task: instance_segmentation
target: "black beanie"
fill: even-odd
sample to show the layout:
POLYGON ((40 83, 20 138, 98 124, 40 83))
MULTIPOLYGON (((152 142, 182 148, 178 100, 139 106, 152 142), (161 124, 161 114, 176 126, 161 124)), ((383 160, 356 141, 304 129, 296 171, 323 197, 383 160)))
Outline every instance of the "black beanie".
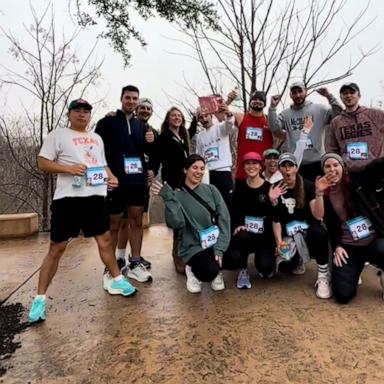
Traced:
POLYGON ((251 95, 250 100, 250 101, 256 99, 258 99, 264 102, 265 105, 266 103, 266 95, 264 91, 256 91, 251 95))

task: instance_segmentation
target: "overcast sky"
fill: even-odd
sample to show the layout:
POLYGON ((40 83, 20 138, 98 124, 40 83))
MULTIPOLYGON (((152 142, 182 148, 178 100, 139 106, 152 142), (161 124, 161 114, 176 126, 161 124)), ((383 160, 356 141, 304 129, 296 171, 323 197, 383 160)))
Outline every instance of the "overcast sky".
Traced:
MULTIPOLYGON (((159 20, 151 20, 145 23, 138 19, 137 24, 149 45, 144 50, 135 43, 131 44, 132 59, 130 68, 124 69, 122 60, 109 46, 106 41, 100 41, 97 51, 97 56, 105 59, 102 71, 102 79, 98 88, 92 92, 88 92, 86 96, 91 103, 97 100, 103 99, 96 112, 96 118, 102 116, 105 112, 119 107, 119 99, 121 86, 131 83, 137 85, 141 91, 141 96, 151 97, 155 104, 154 124, 158 126, 170 104, 166 94, 170 94, 179 99, 183 98, 183 76, 187 76, 197 89, 198 93, 203 95, 209 92, 198 65, 188 58, 173 53, 185 50, 179 43, 169 38, 182 38, 170 24, 159 20)), ((384 43, 381 50, 373 56, 369 57, 354 73, 348 80, 357 82, 361 87, 363 97, 361 102, 366 105, 377 105, 378 101, 384 99, 384 76, 383 72, 384 58, 384 43)), ((27 39, 22 24, 30 25, 32 20, 28 0, 20 0, 6 1, 2 0, 0 18, 1 25, 5 30, 10 31, 22 41, 27 39)), ((350 54, 357 50, 361 46, 365 47, 372 43, 384 39, 384 0, 372 0, 366 21, 376 17, 375 23, 357 39, 356 43, 352 43, 348 49, 350 54)), ((33 108, 32 101, 20 90, 1 89, 2 97, 1 104, 2 110, 11 113, 19 113, 21 100, 29 107, 33 108)), ((68 13, 67 0, 54 1, 55 23, 58 31, 71 31, 73 25, 68 13)), ((98 32, 98 28, 94 28, 81 34, 77 44, 79 53, 88 51, 94 43, 98 32)), ((366 1, 347 0, 347 6, 342 17, 347 21, 353 19, 366 1)), ((9 43, 2 37, 0 41, 0 51, 3 63, 17 69, 8 51, 9 43)), ((44 0, 33 0, 33 4, 38 14, 48 2, 44 0)), ((330 90, 337 96, 340 82, 329 86, 330 90)), ((340 66, 348 55, 338 58, 340 66)), ((314 100, 319 101, 315 96, 314 100)))

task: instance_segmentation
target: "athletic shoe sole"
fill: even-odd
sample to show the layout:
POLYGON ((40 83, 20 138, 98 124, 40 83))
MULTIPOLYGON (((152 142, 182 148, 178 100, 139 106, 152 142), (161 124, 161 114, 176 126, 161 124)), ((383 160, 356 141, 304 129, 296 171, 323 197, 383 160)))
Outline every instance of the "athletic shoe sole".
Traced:
POLYGON ((110 295, 121 295, 125 297, 134 295, 137 291, 137 289, 135 289, 131 292, 127 293, 123 293, 125 292, 119 289, 113 289, 109 288, 107 290, 110 295))
POLYGON ((139 282, 152 282, 153 279, 152 276, 147 277, 149 278, 143 279, 145 278, 140 278, 134 274, 129 272, 129 270, 126 275, 127 277, 135 280, 139 282))

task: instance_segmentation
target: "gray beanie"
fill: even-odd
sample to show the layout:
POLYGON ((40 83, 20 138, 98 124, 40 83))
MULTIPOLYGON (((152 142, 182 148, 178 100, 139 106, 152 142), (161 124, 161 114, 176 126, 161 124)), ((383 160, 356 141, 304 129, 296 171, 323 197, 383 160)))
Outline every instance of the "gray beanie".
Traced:
POLYGON ((329 159, 334 159, 338 161, 344 170, 344 164, 343 160, 339 154, 330 152, 331 153, 326 153, 322 156, 321 161, 321 166, 322 170, 324 167, 324 163, 329 159))

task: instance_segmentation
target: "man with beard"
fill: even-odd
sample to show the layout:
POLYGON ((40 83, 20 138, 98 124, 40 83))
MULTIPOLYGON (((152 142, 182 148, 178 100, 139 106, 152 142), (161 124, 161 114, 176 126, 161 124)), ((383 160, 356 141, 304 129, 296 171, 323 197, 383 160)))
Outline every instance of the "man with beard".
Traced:
MULTIPOLYGON (((132 259, 126 271, 126 275, 141 282, 151 281, 152 277, 143 264, 141 257, 142 237, 143 239, 142 217, 146 200, 147 188, 147 180, 146 165, 144 159, 144 154, 151 154, 154 137, 153 133, 146 131, 145 126, 134 115, 139 99, 139 91, 137 87, 129 85, 122 89, 121 96, 121 110, 117 110, 115 116, 106 116, 97 123, 96 131, 102 138, 104 142, 106 157, 108 165, 119 181, 119 187, 107 194, 107 205, 110 217, 110 227, 114 249, 116 248, 119 228, 124 212, 127 212, 130 234, 130 246, 132 254, 132 259)), ((104 273, 104 279, 108 279, 108 274, 104 273)))
POLYGON ((236 179, 245 179, 246 175, 243 168, 242 159, 246 153, 251 152, 263 153, 267 149, 272 147, 273 141, 272 133, 269 128, 267 119, 263 112, 266 105, 266 94, 262 91, 256 91, 251 95, 249 105, 249 111, 244 114, 240 113, 234 113, 236 125, 239 127, 237 143, 237 160, 236 179))
POLYGON ((205 159, 209 172, 210 184, 214 185, 220 192, 229 210, 230 208, 231 196, 233 189, 233 182, 231 173, 232 159, 230 144, 230 135, 234 128, 234 116, 229 112, 228 107, 224 102, 219 107, 220 111, 225 117, 225 121, 218 122, 217 120, 213 123, 213 115, 209 113, 205 113, 199 112, 198 119, 204 130, 198 133, 196 139, 196 153, 205 159))
MULTIPOLYGON (((129 237, 129 226, 126 212, 125 211, 119 227, 117 247, 116 252, 116 257, 120 268, 125 267, 126 261, 125 262, 126 253, 126 249, 129 237)), ((144 125, 146 132, 153 132, 155 141, 159 134, 148 122, 153 113, 153 106, 152 101, 148 98, 140 98, 136 110, 136 116, 144 125)), ((149 216, 148 212, 149 198, 149 192, 147 188, 145 207, 142 220, 143 228, 149 227, 149 216)), ((153 170, 149 169, 149 157, 144 153, 145 162, 147 170, 147 176, 148 184, 153 180, 154 174, 153 170)), ((151 263, 147 260, 141 257, 141 262, 147 269, 151 269, 151 263)), ((128 258, 130 263, 132 261, 131 254, 128 258)), ((108 115, 115 116, 115 112, 112 112, 108 115)))
POLYGON ((281 99, 281 95, 272 96, 268 117, 269 125, 273 134, 280 134, 285 131, 287 151, 291 152, 295 152, 297 144, 303 131, 304 123, 306 117, 311 116, 313 121, 313 126, 310 133, 307 136, 307 142, 299 172, 304 177, 313 181, 322 173, 320 160, 325 151, 324 144, 325 130, 331 119, 341 111, 341 107, 335 97, 325 88, 320 88, 316 91, 328 100, 331 108, 321 104, 316 104, 306 100, 307 94, 306 86, 301 82, 295 82, 290 87, 290 96, 293 102, 291 106, 277 115, 276 108, 281 99))

